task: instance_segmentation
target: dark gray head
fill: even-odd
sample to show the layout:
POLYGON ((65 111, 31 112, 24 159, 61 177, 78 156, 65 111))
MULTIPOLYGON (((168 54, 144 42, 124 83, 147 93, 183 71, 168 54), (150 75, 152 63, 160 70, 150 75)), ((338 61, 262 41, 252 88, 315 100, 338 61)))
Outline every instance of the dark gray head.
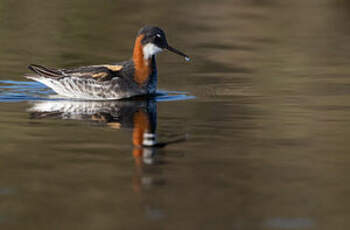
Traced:
POLYGON ((147 25, 146 25, 139 30, 137 36, 143 35, 143 38, 141 42, 143 46, 147 44, 148 43, 152 43, 163 49, 168 47, 166 46, 168 46, 165 34, 163 30, 158 27, 147 25))
POLYGON ((154 26, 146 25, 139 30, 137 34, 137 37, 142 36, 141 44, 142 44, 145 57, 146 58, 148 58, 160 52, 164 49, 168 49, 168 50, 184 57, 188 62, 190 59, 187 55, 176 49, 170 46, 167 41, 165 33, 161 28, 154 26))

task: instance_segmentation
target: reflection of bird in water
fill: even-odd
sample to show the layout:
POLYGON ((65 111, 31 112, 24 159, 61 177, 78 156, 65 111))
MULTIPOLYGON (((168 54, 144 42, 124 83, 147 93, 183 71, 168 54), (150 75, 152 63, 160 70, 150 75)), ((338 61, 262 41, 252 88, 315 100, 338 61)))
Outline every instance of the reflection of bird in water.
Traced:
POLYGON ((35 104, 29 109, 31 118, 36 119, 52 118, 53 119, 63 119, 84 120, 100 124, 103 124, 115 129, 126 128, 133 128, 133 133, 132 138, 134 147, 133 154, 137 164, 150 164, 154 163, 154 157, 156 149, 161 148, 169 144, 179 142, 185 139, 181 138, 165 142, 158 142, 156 134, 157 118, 157 102, 153 99, 139 99, 137 100, 103 101, 74 101, 64 100, 40 101, 32 102, 35 104))
POLYGON ((145 200, 142 195, 145 190, 150 187, 159 186, 165 184, 165 180, 160 172, 154 173, 154 169, 158 167, 162 162, 163 154, 159 150, 169 144, 184 141, 184 137, 165 142, 158 142, 156 134, 157 120, 157 104, 154 99, 140 100, 110 101, 73 101, 61 100, 55 101, 35 101, 33 106, 29 110, 32 119, 43 119, 47 118, 58 119, 66 119, 83 120, 99 124, 103 124, 115 129, 128 128, 132 128, 132 135, 133 149, 132 153, 134 158, 136 171, 132 179, 132 185, 134 190, 139 196, 141 202, 144 203, 146 214, 154 218, 160 218, 164 215, 163 210, 159 209, 152 201, 145 200))
POLYGON ((132 128, 134 125, 134 121, 133 117, 136 112, 144 110, 150 119, 150 121, 156 125, 156 101, 149 99, 151 100, 139 100, 117 101, 70 101, 66 100, 50 101, 36 101, 33 106, 29 110, 31 113, 31 118, 36 119, 50 118, 61 119, 84 120, 107 125, 113 128, 132 128))

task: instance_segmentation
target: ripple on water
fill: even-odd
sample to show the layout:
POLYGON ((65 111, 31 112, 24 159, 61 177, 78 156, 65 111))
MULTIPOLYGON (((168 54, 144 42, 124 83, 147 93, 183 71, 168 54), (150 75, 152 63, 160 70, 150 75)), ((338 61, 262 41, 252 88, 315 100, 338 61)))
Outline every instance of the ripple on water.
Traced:
MULTIPOLYGON (((42 84, 38 82, 16 81, 4 80, 0 80, 0 102, 18 102, 32 100, 62 100, 67 99, 55 95, 54 91, 42 84)), ((185 100, 192 99, 195 97, 188 95, 187 92, 176 91, 172 91, 158 90, 155 99, 157 101, 166 101, 185 100)))
POLYGON ((0 82, 0 102, 17 102, 31 100, 38 100, 47 99, 49 94, 53 93, 53 91, 42 84, 37 82, 18 81, 2 80, 0 82))

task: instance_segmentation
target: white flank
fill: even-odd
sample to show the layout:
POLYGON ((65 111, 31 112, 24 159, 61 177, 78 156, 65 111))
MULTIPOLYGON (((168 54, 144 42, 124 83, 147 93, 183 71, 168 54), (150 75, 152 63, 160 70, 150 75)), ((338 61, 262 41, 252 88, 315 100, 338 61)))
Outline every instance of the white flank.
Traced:
POLYGON ((162 51, 162 48, 159 47, 154 44, 150 43, 149 43, 147 44, 143 47, 143 49, 144 59, 148 59, 160 52, 162 51))
POLYGON ((27 77, 44 84, 53 90, 58 94, 65 97, 72 98, 94 100, 108 100, 119 99, 123 97, 128 97, 128 95, 120 95, 112 90, 108 90, 108 85, 98 84, 95 80, 91 79, 81 79, 73 77, 58 80, 50 78, 40 77, 27 77))

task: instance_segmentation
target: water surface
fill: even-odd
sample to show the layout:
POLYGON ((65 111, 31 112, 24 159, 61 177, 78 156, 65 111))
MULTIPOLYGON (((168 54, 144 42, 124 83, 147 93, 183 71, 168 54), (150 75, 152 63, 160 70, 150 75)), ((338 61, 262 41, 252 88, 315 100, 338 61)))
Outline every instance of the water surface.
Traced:
POLYGON ((24 1, 20 3, 8 0, 0 2, 0 225, 2 229, 240 229, 349 229, 349 186, 350 84, 350 5, 345 1, 328 0, 286 1, 265 0, 175 1, 81 1, 24 1), (26 81, 22 76, 27 72, 26 65, 36 63, 53 67, 68 67, 121 61, 130 57, 136 31, 145 23, 160 25, 167 33, 169 43, 190 55, 193 60, 188 64, 181 58, 166 52, 158 56, 159 72, 159 87, 165 94, 158 98, 127 102, 88 102, 52 99, 53 92, 40 84, 26 81), (160 143, 169 144, 162 148, 142 147, 144 132, 155 133, 160 143))

